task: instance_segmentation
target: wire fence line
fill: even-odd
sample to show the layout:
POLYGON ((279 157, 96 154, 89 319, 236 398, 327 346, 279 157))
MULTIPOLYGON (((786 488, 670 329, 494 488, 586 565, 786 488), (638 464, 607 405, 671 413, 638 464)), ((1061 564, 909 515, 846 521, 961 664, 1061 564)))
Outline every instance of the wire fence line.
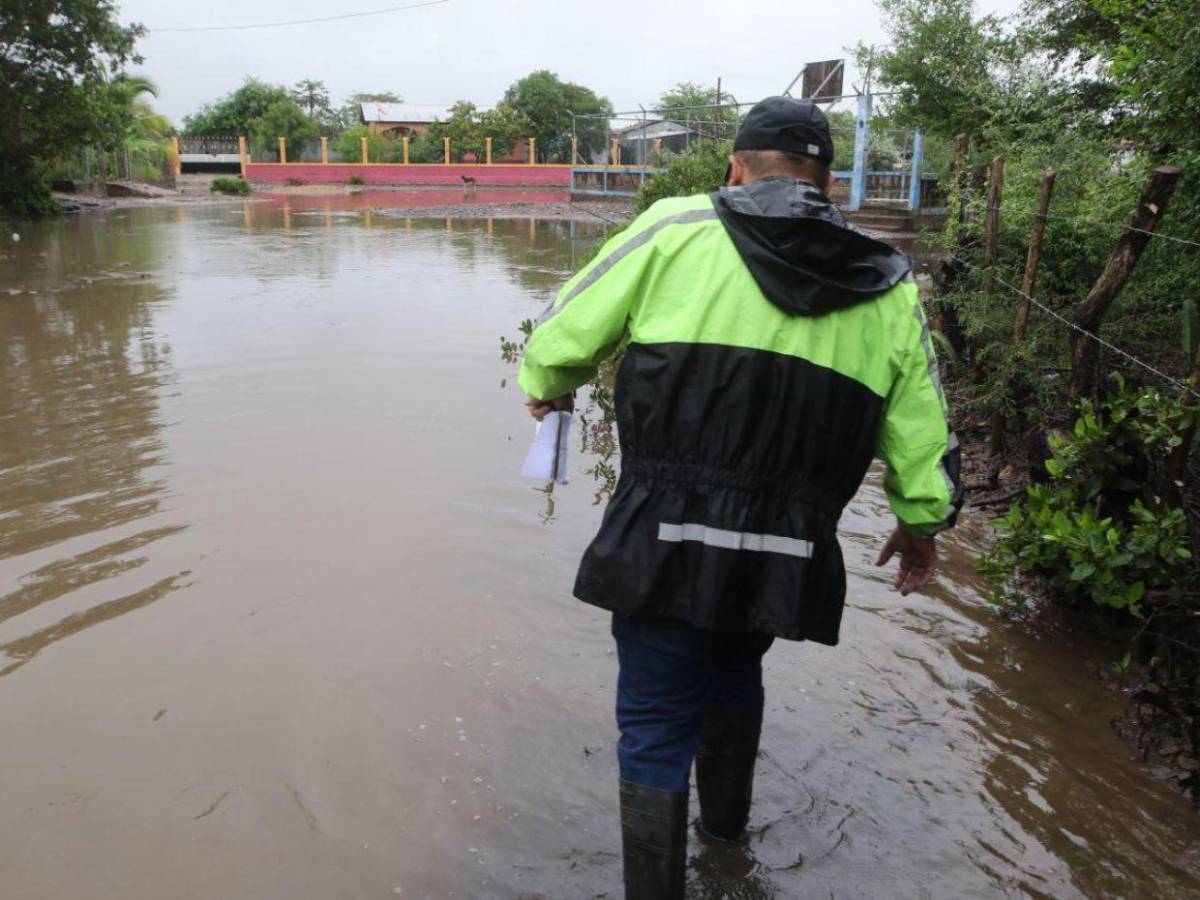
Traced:
POLYGON ((1050 219, 1107 228, 1120 229, 1161 238, 1166 241, 1196 248, 1200 248, 1200 242, 1153 230, 1140 228, 1118 222, 1107 222, 1070 216, 1065 214, 1048 212, 1044 213, 1002 204, 998 206, 986 206, 980 207, 980 211, 987 212, 995 211, 1015 213, 1022 216, 1034 218, 1041 216, 1050 219))
POLYGON ((359 12, 337 14, 328 16, 275 22, 224 25, 188 26, 157 28, 146 28, 147 33, 184 33, 230 31, 265 29, 323 23, 384 15, 409 10, 440 5, 450 2, 450 0, 425 0, 423 2, 359 12))
MULTIPOLYGON (((991 279, 1026 300, 1031 304, 1068 328, 1168 383, 1200 400, 1200 393, 1191 387, 1188 383, 1180 381, 1151 364, 1137 357, 1066 318, 1049 306, 992 272, 991 279)), ((986 272, 990 271, 987 267, 975 264, 955 255, 950 258, 970 269, 986 272)))

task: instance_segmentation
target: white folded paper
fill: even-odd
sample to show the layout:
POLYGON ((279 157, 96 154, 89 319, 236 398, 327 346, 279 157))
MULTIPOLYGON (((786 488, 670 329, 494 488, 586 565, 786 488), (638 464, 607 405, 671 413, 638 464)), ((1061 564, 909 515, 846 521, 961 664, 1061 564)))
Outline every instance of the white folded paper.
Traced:
POLYGON ((568 450, 572 415, 564 412, 549 412, 543 421, 537 424, 533 441, 521 471, 522 476, 547 482, 551 481, 564 485, 568 483, 568 450))

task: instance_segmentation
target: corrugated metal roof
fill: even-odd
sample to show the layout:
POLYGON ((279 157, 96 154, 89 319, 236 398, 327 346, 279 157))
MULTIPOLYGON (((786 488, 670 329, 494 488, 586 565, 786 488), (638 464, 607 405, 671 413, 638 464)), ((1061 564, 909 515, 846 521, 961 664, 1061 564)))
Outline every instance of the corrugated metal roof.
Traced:
POLYGON ((444 121, 450 117, 450 110, 442 107, 407 104, 376 102, 363 102, 361 106, 363 122, 396 123, 432 123, 435 119, 444 121))

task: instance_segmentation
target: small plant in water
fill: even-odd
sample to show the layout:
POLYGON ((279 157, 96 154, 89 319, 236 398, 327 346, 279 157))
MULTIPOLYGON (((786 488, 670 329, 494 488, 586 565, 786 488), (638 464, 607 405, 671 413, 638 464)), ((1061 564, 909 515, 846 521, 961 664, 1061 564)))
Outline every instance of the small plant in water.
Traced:
POLYGON ((351 186, 361 186, 365 185, 365 181, 363 177, 359 175, 352 175, 347 179, 347 184, 351 186))
POLYGON ((238 196, 249 196, 252 192, 252 185, 242 177, 222 177, 214 179, 210 187, 210 192, 238 196))
POLYGON ((1145 600, 1179 591, 1192 560, 1185 511, 1167 504, 1150 490, 1146 461, 1162 460, 1176 446, 1192 412, 1177 399, 1153 389, 1127 390, 1119 381, 1118 392, 1097 406, 1083 403, 1070 440, 1052 439, 1052 456, 1045 465, 1050 481, 1029 488, 1026 498, 997 523, 998 544, 980 568, 996 587, 995 601, 1010 600, 1012 576, 1035 575, 1043 579, 1056 595, 1069 601, 1090 602, 1141 617, 1145 600))

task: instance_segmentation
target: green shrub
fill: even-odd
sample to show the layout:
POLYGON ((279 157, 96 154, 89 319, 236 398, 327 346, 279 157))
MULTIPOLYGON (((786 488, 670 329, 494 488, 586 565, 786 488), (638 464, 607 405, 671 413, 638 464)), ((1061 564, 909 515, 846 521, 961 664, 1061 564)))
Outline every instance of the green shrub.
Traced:
POLYGON ((715 190, 724 184, 729 155, 732 148, 731 142, 713 140, 695 143, 669 160, 665 172, 654 175, 640 189, 634 201, 634 211, 640 214, 660 199, 706 193, 715 190))
POLYGON ((240 196, 249 196, 252 192, 252 188, 249 182, 240 177, 222 177, 214 179, 210 187, 211 193, 240 196))
POLYGON ((359 175, 352 175, 347 179, 347 184, 351 186, 361 186, 365 185, 365 181, 363 177, 359 175))
POLYGON ((997 523, 998 544, 980 567, 996 587, 996 601, 1017 599, 1010 586, 1013 575, 1036 575, 1043 579, 1056 595, 1071 601, 1088 601, 1141 616, 1143 599, 1156 592, 1173 592, 1181 587, 1190 565, 1189 532, 1184 511, 1170 507, 1150 489, 1149 468, 1178 446, 1189 418, 1196 416, 1177 399, 1150 388, 1131 392, 1118 379, 1118 392, 1096 407, 1082 403, 1071 439, 1052 438, 1052 456, 1045 464, 1050 482, 1028 488, 1027 497, 997 523))

